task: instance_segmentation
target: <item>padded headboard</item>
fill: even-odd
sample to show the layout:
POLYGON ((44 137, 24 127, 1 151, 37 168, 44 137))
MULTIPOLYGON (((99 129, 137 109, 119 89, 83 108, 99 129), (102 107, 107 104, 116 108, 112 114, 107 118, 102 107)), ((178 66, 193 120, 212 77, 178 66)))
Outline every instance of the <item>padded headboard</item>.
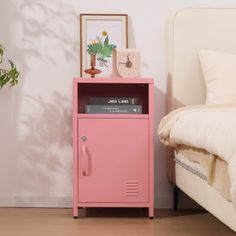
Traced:
POLYGON ((236 53, 236 8, 186 8, 180 10, 170 19, 168 33, 168 73, 169 71, 167 93, 169 94, 168 107, 168 111, 180 106, 195 104, 201 104, 205 103, 205 87, 198 57, 199 50, 204 49, 216 50, 226 52, 236 53))

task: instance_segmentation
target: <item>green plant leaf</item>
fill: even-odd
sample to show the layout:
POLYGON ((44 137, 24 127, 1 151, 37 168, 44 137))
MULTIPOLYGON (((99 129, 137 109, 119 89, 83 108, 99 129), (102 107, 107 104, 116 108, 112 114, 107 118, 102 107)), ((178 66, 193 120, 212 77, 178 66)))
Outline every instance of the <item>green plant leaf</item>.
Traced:
POLYGON ((99 54, 99 57, 102 58, 111 57, 113 48, 114 48, 114 45, 104 45, 102 48, 102 49, 99 54))
POLYGON ((117 47, 116 45, 112 44, 108 45, 113 49, 117 47))
POLYGON ((14 79, 9 82, 11 87, 17 84, 18 82, 18 80, 14 79))
POLYGON ((3 60, 3 55, 4 51, 1 47, 0 50, 0 64, 1 64, 3 60))
POLYGON ((10 60, 8 58, 8 60, 10 64, 12 69, 15 67, 14 63, 10 60))
POLYGON ((0 46, 0 55, 2 58, 4 51, 0 46))
MULTIPOLYGON (((20 73, 17 69, 15 64, 10 60, 8 58, 8 61, 10 65, 11 68, 10 69, 0 68, 0 88, 1 88, 7 84, 10 84, 10 86, 13 86, 17 84, 18 82, 18 78, 20 73)), ((1 64, 3 59, 3 55, 5 50, 1 44, 0 45, 0 64, 1 64)))
POLYGON ((7 77, 6 75, 3 81, 2 79, 2 85, 6 85, 8 81, 9 82, 11 78, 11 77, 7 75, 7 77))
POLYGON ((0 49, 1 47, 4 51, 6 49, 0 44, 0 49))
POLYGON ((15 78, 15 76, 17 73, 17 72, 16 68, 11 69, 8 73, 8 76, 11 78, 15 78))
POLYGON ((104 41, 104 45, 107 46, 108 46, 109 41, 108 40, 108 35, 107 35, 104 41))
POLYGON ((4 80, 7 75, 8 74, 4 74, 0 76, 0 82, 4 80))
POLYGON ((87 52, 91 55, 92 54, 96 54, 100 52, 102 48, 102 45, 99 41, 98 43, 92 44, 87 45, 88 49, 87 47, 87 52))
POLYGON ((2 56, 5 50, 5 49, 0 43, 0 55, 2 56))

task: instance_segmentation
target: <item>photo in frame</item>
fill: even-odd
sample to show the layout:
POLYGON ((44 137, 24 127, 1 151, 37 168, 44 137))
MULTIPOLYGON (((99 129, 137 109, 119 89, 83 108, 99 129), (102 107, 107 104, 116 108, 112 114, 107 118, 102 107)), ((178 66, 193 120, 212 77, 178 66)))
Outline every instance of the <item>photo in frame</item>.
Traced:
POLYGON ((112 76, 112 52, 113 48, 128 48, 128 14, 80 14, 80 76, 84 78, 97 77, 103 77, 103 78, 112 76))

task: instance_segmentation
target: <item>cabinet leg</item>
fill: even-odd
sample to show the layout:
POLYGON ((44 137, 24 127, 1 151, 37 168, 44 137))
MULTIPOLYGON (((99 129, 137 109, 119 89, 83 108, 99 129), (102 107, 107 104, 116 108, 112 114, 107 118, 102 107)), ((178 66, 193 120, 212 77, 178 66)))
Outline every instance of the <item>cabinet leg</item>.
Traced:
POLYGON ((73 207, 73 216, 74 218, 78 218, 78 207, 76 206, 77 207, 73 207))
POLYGON ((147 208, 149 209, 149 218, 152 219, 154 218, 154 208, 152 207, 147 208))

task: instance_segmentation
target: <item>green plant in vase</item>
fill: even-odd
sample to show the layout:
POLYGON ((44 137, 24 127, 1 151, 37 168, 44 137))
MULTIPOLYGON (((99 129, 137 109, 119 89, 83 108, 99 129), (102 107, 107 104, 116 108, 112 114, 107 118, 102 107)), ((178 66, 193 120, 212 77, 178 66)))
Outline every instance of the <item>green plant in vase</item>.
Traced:
MULTIPOLYGON (((8 58, 9 68, 9 69, 0 67, 0 88, 4 87, 5 85, 10 84, 11 87, 17 84, 18 82, 18 78, 20 73, 17 69, 15 64, 10 60, 8 58)), ((2 65, 3 61, 4 54, 5 50, 4 48, 0 43, 0 66, 2 65)))
POLYGON ((90 56, 90 63, 91 69, 84 70, 86 71, 84 72, 91 74, 92 77, 94 77, 94 75, 90 73, 94 71, 96 75, 102 71, 95 69, 96 63, 97 60, 98 62, 98 66, 103 67, 108 67, 107 62, 109 61, 106 59, 112 56, 112 50, 117 46, 113 44, 109 44, 109 38, 107 32, 108 31, 103 31, 101 35, 103 35, 100 37, 96 37, 96 39, 92 40, 91 43, 87 45, 87 51, 90 56))

